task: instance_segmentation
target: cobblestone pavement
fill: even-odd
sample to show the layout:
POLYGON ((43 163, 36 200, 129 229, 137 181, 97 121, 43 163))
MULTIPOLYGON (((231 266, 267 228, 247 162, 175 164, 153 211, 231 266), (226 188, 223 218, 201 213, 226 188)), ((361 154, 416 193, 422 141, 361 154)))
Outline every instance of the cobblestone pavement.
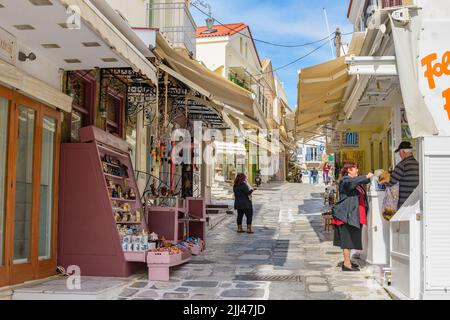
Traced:
POLYGON ((254 209, 254 234, 236 234, 235 215, 229 217, 207 235, 207 250, 200 256, 194 257, 188 264, 172 269, 170 282, 148 282, 145 274, 139 275, 138 280, 122 291, 116 299, 179 299, 188 300, 217 299, 274 300, 331 299, 336 300, 347 299, 372 300, 391 299, 375 279, 375 273, 371 267, 362 265, 361 272, 342 273, 336 266, 342 257, 340 250, 332 246, 332 233, 325 233, 321 213, 323 201, 320 195, 324 187, 301 184, 280 184, 263 187, 253 195, 254 209))

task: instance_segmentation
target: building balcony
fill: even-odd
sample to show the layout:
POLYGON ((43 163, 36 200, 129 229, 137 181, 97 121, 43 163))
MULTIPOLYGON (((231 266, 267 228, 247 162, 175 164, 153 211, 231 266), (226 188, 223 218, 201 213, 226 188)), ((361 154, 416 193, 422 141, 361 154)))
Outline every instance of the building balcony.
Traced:
POLYGON ((382 7, 383 9, 386 8, 396 7, 409 6, 413 5, 414 0, 383 0, 382 3, 382 7))
POLYGON ((195 57, 196 53, 196 24, 190 12, 189 7, 185 2, 165 3, 151 3, 148 5, 149 17, 149 27, 159 28, 160 32, 165 36, 173 47, 177 49, 182 49, 187 51, 187 53, 195 57))
POLYGON ((239 77, 234 74, 230 74, 229 76, 229 80, 234 83, 243 88, 249 91, 251 91, 251 90, 248 84, 243 81, 239 79, 239 77))

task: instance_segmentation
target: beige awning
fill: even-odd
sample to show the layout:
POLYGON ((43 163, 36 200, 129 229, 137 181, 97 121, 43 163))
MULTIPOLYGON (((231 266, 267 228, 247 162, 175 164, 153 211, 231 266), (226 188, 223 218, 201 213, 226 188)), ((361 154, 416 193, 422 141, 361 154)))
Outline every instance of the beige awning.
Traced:
POLYGON ((305 131, 312 129, 331 121, 338 115, 342 107, 345 92, 349 82, 349 77, 345 61, 345 57, 342 57, 317 65, 310 67, 301 70, 299 77, 298 96, 298 107, 296 113, 296 133, 300 134, 305 131))
POLYGON ((190 58, 182 53, 175 50, 170 47, 165 39, 158 33, 157 40, 156 53, 170 64, 171 71, 167 70, 168 66, 160 68, 165 71, 200 93, 217 102, 223 104, 228 105, 241 112, 247 116, 254 117, 253 100, 250 92, 246 90, 208 69, 197 61, 190 58))

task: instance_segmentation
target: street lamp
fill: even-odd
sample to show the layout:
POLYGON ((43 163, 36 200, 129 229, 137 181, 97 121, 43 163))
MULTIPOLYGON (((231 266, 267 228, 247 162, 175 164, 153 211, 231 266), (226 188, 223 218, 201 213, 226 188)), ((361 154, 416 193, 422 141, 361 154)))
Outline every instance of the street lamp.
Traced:
POLYGON ((197 0, 192 3, 193 6, 199 5, 207 9, 208 9, 208 16, 205 20, 206 22, 207 30, 203 31, 202 34, 209 34, 217 32, 217 30, 215 29, 213 29, 213 27, 215 20, 212 16, 211 11, 211 5, 202 0, 197 0))

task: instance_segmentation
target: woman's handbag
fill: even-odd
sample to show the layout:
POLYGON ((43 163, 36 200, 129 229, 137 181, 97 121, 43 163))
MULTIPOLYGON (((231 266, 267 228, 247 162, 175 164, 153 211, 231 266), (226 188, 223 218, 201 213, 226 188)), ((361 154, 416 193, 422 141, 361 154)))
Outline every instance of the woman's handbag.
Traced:
POLYGON ((398 210, 399 192, 399 185, 398 183, 396 184, 391 186, 387 186, 386 188, 386 192, 385 197, 383 201, 382 211, 383 217, 385 220, 390 221, 397 211, 398 210))

